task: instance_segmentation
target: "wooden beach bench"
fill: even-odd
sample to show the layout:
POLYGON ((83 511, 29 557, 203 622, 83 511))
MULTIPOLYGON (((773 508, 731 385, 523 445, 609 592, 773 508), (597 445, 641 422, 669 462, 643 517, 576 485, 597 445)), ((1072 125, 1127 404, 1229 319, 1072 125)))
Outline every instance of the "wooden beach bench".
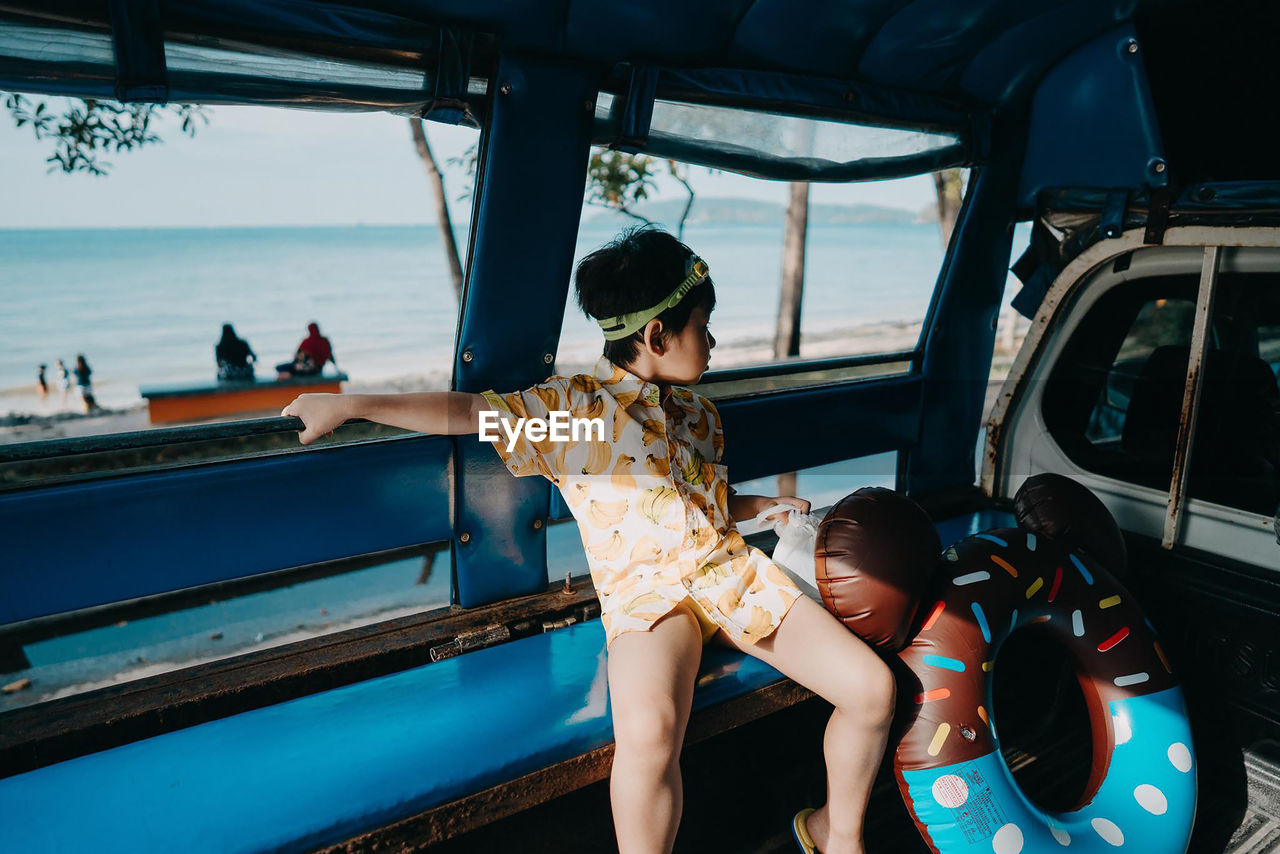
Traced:
POLYGON ((279 410, 292 401, 297 395, 307 392, 340 392, 342 383, 349 378, 342 372, 279 380, 221 381, 201 384, 183 383, 142 386, 139 393, 148 403, 149 421, 154 424, 189 421, 236 413, 279 410))

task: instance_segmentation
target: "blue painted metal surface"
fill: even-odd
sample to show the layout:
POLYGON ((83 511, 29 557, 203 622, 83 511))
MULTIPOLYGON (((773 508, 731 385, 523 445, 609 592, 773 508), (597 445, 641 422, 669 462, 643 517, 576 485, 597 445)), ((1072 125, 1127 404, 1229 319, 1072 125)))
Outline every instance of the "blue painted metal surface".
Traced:
POLYGON ((1034 210, 1037 192, 1048 187, 1154 188, 1166 186, 1168 177, 1155 109, 1147 83, 1140 44, 1133 26, 1123 26, 1109 32, 1070 54, 1048 74, 1037 89, 1032 104, 1030 128, 1019 191, 1019 205, 1026 210, 1034 210))
POLYGON ((996 510, 984 510, 944 520, 935 524, 939 534, 940 542, 949 544, 986 530, 1016 526, 1016 520, 1012 513, 996 510))
MULTIPOLYGON (((469 392, 518 390, 539 382, 552 372, 571 272, 576 226, 581 209, 598 77, 593 71, 526 57, 504 55, 496 80, 498 91, 486 138, 472 245, 454 369, 454 389, 469 392)), ((512 479, 492 447, 470 437, 457 439, 456 544, 455 555, 458 603, 466 608, 546 589, 545 527, 534 524, 549 517, 549 485, 541 478, 512 479)))
POLYGON ((5 556, 0 568, 0 624, 286 568, 449 538, 448 500, 451 443, 437 437, 414 437, 367 445, 341 447, 47 487, 0 495, 0 530, 5 531, 5 556))
POLYGON ((919 377, 898 377, 881 380, 873 380, 841 387, 831 386, 789 391, 722 401, 718 405, 726 436, 724 459, 735 482, 907 447, 915 442, 922 384, 919 377), (865 417, 873 411, 875 418, 865 417))
POLYGON ((1138 0, 1077 0, 1077 2, 1044 4, 1019 20, 1015 18, 1008 20, 1008 26, 980 47, 968 61, 960 78, 960 84, 965 91, 985 103, 1011 103, 1026 96, 1071 47, 1087 43, 1090 39, 1124 21, 1133 19, 1139 5, 1138 0))
POLYGON ((995 325, 1009 262, 1013 227, 1012 217, 1025 131, 1016 116, 1006 116, 993 133, 993 159, 977 171, 954 232, 925 330, 922 401, 917 442, 908 450, 905 487, 910 494, 919 494, 972 485, 975 474, 974 449, 979 430, 994 345, 995 325))
MULTIPOLYGON (((597 620, 406 671, 219 720, 0 780, 0 815, 6 816, 6 848, 27 853, 78 851, 121 852, 160 851, 215 852, 302 851, 347 838, 612 742, 603 631, 597 620)), ((721 647, 706 648, 693 708, 703 708, 779 681, 780 673, 757 660, 721 647)))
MULTIPOLYGON (((23 817, 6 825, 6 846, 26 854, 69 851, 133 852, 163 850, 216 852, 302 851, 344 840, 612 742, 603 628, 598 620, 577 625, 169 733, 0 780, 0 815, 23 817)), ((722 647, 705 647, 692 707, 700 710, 777 682, 782 674, 756 659, 722 647)), ((1005 522, 1009 514, 989 511, 960 516, 937 525, 943 541, 1005 522)))

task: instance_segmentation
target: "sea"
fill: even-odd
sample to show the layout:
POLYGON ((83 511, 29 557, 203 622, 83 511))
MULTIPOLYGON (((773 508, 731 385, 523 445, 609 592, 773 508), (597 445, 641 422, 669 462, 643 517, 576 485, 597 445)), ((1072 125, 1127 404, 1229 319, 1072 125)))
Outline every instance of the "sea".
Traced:
MULTIPOLYGON (((358 386, 416 377, 423 386, 443 387, 449 377, 458 308, 435 226, 382 226, 0 230, 0 415, 57 408, 58 399, 41 403, 34 394, 38 365, 45 364, 52 385, 57 358, 71 366, 79 353, 91 364, 97 403, 111 409, 140 405, 140 385, 212 381, 215 371, 213 350, 223 323, 231 323, 259 356, 259 376, 270 376, 275 363, 288 361, 313 320, 331 340, 340 366, 358 386)), ((811 226, 808 233, 801 348, 836 337, 855 326, 888 321, 919 325, 926 312, 943 255, 937 224, 871 224, 811 226)), ((711 327, 720 344, 712 368, 736 347, 770 342, 777 317, 783 230, 779 225, 690 225, 683 237, 710 264, 719 299, 711 327)), ((599 333, 569 300, 557 365, 588 365, 599 353, 599 333)), ((606 222, 585 222, 577 238, 577 258, 612 239, 621 224, 611 217, 606 222)), ((457 241, 465 247, 468 234, 460 229, 457 241)))

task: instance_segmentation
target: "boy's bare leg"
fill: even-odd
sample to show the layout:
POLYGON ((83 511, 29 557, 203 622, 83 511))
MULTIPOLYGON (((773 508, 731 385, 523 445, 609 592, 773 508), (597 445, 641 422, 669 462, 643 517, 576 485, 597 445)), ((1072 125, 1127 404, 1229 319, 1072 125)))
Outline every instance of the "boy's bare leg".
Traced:
POLYGON ((892 673, 873 650, 820 605, 804 595, 793 604, 774 633, 754 645, 737 645, 723 631, 716 633, 715 642, 732 646, 760 659, 836 706, 825 731, 824 748, 827 772, 827 802, 807 819, 807 829, 822 854, 861 854, 863 825, 870 792, 883 757, 894 708, 895 687, 892 673))
POLYGON ((611 803, 620 854, 665 854, 672 850, 682 809, 682 789, 678 760, 690 711, 702 646, 699 625, 684 603, 645 632, 628 632, 618 636, 609 647, 607 658, 609 691, 616 745, 610 780, 611 803))

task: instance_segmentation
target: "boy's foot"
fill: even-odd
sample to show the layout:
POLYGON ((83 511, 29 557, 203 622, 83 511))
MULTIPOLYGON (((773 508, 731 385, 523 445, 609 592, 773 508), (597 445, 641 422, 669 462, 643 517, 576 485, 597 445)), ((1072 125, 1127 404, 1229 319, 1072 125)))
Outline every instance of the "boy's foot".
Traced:
POLYGON ((805 854, 817 854, 817 848, 808 831, 807 824, 808 817, 815 812, 815 808, 806 808, 799 811, 793 818, 793 835, 801 851, 805 854))

